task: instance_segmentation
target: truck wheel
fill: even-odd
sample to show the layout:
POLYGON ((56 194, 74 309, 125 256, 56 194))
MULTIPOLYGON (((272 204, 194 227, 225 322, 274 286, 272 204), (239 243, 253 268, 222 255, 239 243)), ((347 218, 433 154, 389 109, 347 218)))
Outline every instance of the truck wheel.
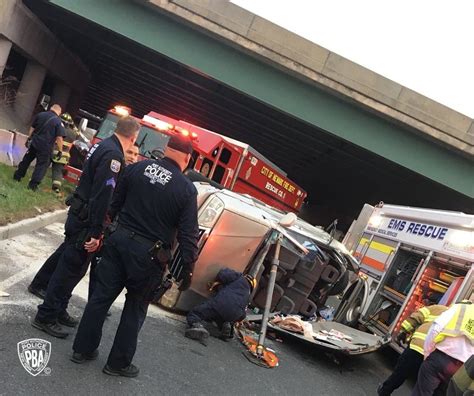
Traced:
POLYGON ((343 292, 346 288, 349 282, 349 272, 346 270, 342 276, 329 291, 328 295, 332 296, 337 295, 343 292))

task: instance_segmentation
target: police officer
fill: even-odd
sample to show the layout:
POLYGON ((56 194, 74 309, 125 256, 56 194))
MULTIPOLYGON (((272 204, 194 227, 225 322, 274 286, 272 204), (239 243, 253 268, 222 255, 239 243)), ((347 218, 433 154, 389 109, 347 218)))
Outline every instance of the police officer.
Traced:
POLYGON ((140 370, 131 363, 136 350, 138 333, 145 319, 150 298, 157 286, 161 283, 166 265, 170 259, 170 248, 176 233, 182 255, 183 267, 179 278, 181 291, 187 289, 191 281, 194 263, 197 257, 198 226, 197 219, 197 191, 191 181, 182 174, 189 161, 192 150, 191 141, 176 134, 169 139, 164 160, 145 160, 129 166, 125 170, 115 193, 110 212, 112 217, 118 213, 118 225, 116 230, 106 239, 100 264, 97 268, 98 283, 84 311, 73 346, 72 362, 81 363, 97 357, 106 312, 125 286, 127 290, 126 299, 115 339, 103 372, 109 375, 131 377, 137 376, 140 370))
POLYGON ((209 332, 203 327, 202 321, 212 322, 216 322, 221 331, 220 338, 227 341, 233 338, 233 323, 245 319, 247 306, 252 292, 256 286, 256 280, 252 277, 233 270, 229 268, 223 268, 218 273, 211 289, 215 294, 203 303, 195 307, 188 313, 187 318, 188 327, 185 331, 186 337, 200 341, 205 341, 209 336, 209 332))
POLYGON ((13 176, 15 180, 20 181, 25 176, 29 166, 36 158, 36 164, 30 181, 28 185, 29 189, 36 191, 38 187, 45 175, 50 164, 53 147, 55 143, 61 153, 63 149, 63 139, 65 132, 60 119, 61 109, 60 105, 54 104, 49 111, 39 113, 34 117, 27 141, 27 147, 28 149, 13 176))
MULTIPOLYGON (((57 266, 60 257, 64 249, 63 243, 46 261, 36 275, 28 287, 28 291, 33 294, 42 299, 44 299, 49 281, 57 266)), ((89 290, 89 296, 92 296, 92 290, 94 287, 96 282, 95 271, 96 266, 101 256, 99 251, 91 259, 89 290)), ((128 165, 137 162, 139 151, 138 145, 134 144, 127 149, 124 154, 125 164, 128 165)), ((53 163, 53 174, 55 164, 53 163)), ((54 153, 53 155, 53 160, 54 162, 54 153)), ((54 183, 53 188, 54 190, 54 183)))
POLYGON ((51 257, 58 260, 56 268, 48 284, 43 304, 38 307, 38 311, 32 325, 58 338, 65 338, 68 334, 59 324, 72 327, 78 323, 66 311, 69 299, 74 288, 87 271, 88 263, 88 254, 92 253, 98 249, 106 215, 118 177, 124 165, 124 151, 134 144, 140 127, 139 123, 133 117, 127 117, 119 120, 114 134, 110 137, 93 146, 88 154, 79 184, 74 193, 67 201, 70 206, 65 226, 65 241, 51 257))

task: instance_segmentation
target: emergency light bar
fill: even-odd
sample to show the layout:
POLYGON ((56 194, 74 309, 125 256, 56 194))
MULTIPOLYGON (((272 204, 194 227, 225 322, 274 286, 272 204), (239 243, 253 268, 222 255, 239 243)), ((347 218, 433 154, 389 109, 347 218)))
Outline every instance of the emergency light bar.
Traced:
POLYGON ((173 129, 173 125, 170 124, 166 122, 150 116, 146 115, 144 115, 142 119, 143 121, 148 123, 154 126, 158 129, 163 130, 168 130, 173 129))
POLYGON ((119 115, 123 117, 126 117, 130 115, 131 111, 131 109, 125 106, 119 105, 118 105, 114 107, 114 111, 119 115))

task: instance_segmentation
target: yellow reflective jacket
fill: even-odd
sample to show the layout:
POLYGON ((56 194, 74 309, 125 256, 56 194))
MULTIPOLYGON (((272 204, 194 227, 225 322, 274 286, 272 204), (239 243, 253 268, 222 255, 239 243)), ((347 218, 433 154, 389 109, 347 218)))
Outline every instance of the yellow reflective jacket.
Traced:
POLYGON ((56 149, 53 150, 52 159, 53 162, 61 164, 65 164, 64 165, 68 163, 70 158, 70 154, 69 152, 72 145, 72 143, 69 143, 64 141, 63 144, 63 149, 61 158, 58 161, 57 156, 59 151, 56 149))
POLYGON ((439 343, 443 341, 447 337, 453 337, 466 336, 469 341, 474 345, 474 304, 467 302, 465 303, 461 303, 455 304, 456 310, 454 314, 449 322, 437 336, 435 337, 434 342, 439 343))
POLYGON ((442 313, 448 309, 446 306, 440 305, 430 305, 432 306, 423 307, 411 314, 401 325, 402 330, 410 334, 412 334, 409 347, 421 354, 425 354, 423 348, 425 339, 433 321, 442 313))

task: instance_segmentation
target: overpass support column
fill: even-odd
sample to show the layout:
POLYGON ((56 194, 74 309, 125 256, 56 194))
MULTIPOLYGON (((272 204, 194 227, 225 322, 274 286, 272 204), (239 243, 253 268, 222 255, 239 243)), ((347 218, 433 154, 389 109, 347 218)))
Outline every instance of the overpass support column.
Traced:
POLYGON ((57 81, 55 85, 53 91, 51 99, 51 105, 54 104, 59 104, 63 110, 63 112, 69 111, 68 104, 71 92, 71 88, 67 85, 61 81, 57 81))
POLYGON ((5 69, 12 45, 11 41, 2 37, 0 37, 0 78, 2 77, 4 69, 5 69))
POLYGON ((30 122, 32 115, 40 93, 46 74, 46 68, 31 60, 27 64, 17 93, 17 97, 15 103, 15 110, 21 120, 26 123, 30 122))

